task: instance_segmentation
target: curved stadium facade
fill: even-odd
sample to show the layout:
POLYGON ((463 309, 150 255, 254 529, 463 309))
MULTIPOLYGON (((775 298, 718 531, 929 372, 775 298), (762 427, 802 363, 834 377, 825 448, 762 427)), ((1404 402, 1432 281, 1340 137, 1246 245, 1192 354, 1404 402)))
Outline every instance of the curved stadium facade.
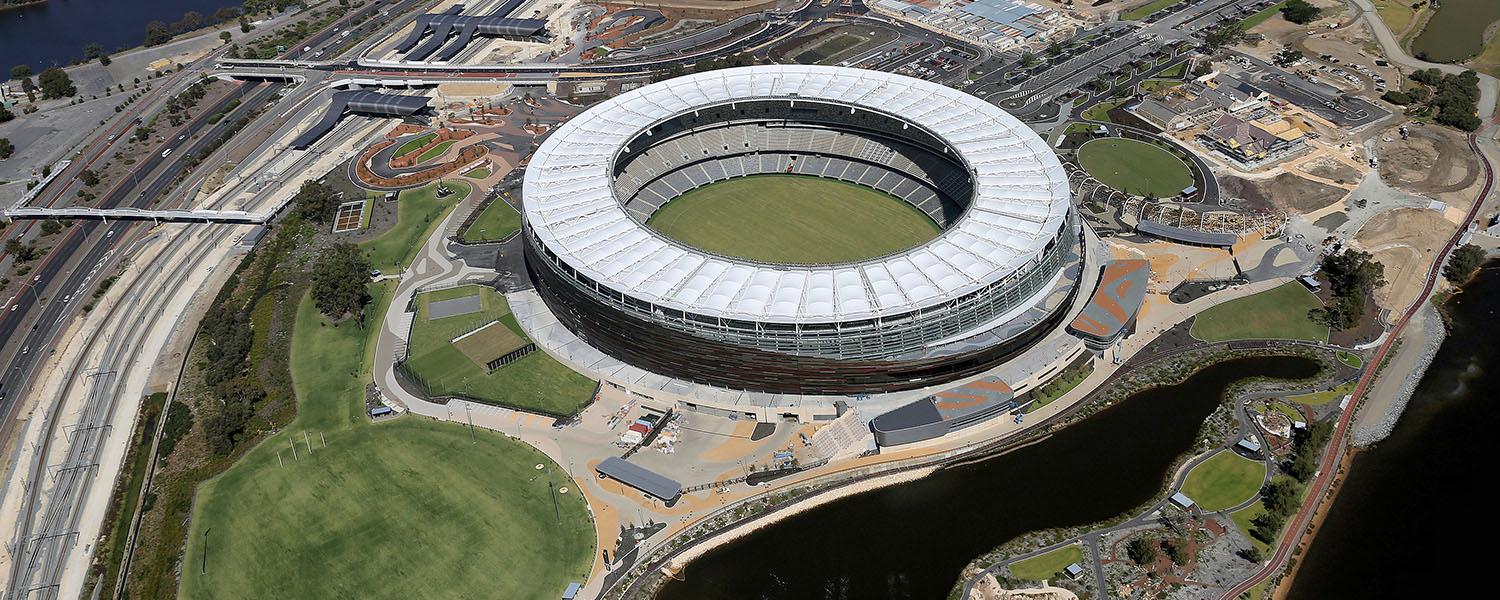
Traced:
POLYGON ((930 82, 880 72, 817 66, 765 66, 710 71, 653 84, 605 101, 564 124, 539 147, 526 170, 523 187, 527 263, 541 295, 559 320, 583 340, 621 360, 659 374, 715 386, 776 393, 855 394, 913 389, 978 373, 1017 354, 1060 325, 1076 290, 1082 247, 1064 170, 1046 143, 1015 118, 982 100, 930 82), (653 212, 680 194, 717 181, 762 173, 788 173, 842 180, 894 195, 929 216, 943 230, 934 240, 895 254, 849 264, 770 264, 711 254, 664 237, 644 225, 653 212))

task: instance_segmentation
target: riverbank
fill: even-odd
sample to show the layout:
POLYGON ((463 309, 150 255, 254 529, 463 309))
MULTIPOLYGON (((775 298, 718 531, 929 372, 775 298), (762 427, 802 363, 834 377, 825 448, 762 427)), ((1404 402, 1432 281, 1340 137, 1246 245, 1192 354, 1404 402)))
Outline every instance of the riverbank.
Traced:
POLYGON ((1401 345, 1393 356, 1378 368, 1383 370, 1377 374, 1377 380, 1356 417, 1351 439, 1352 444, 1357 447, 1367 447, 1387 437, 1395 426, 1446 337, 1447 331, 1438 308, 1429 300, 1411 320, 1399 341, 1401 345))

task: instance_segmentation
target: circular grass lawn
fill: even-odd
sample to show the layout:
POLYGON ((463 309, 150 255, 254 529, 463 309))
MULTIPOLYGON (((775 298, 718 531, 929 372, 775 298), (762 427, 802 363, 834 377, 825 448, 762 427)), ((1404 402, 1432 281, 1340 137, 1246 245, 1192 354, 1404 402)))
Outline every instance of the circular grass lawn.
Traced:
POLYGON ((1123 138, 1106 138, 1089 141, 1077 150, 1078 161, 1086 171, 1101 182, 1113 188, 1130 194, 1168 198, 1179 195, 1183 189, 1193 185, 1192 175, 1186 163, 1169 152, 1149 143, 1123 138))
POLYGON ((855 262, 884 256, 911 248, 935 238, 941 230, 929 217, 906 202, 883 192, 837 180, 801 175, 755 175, 718 182, 689 191, 665 204, 645 224, 664 236, 700 250, 731 257, 776 264, 833 264, 855 262))

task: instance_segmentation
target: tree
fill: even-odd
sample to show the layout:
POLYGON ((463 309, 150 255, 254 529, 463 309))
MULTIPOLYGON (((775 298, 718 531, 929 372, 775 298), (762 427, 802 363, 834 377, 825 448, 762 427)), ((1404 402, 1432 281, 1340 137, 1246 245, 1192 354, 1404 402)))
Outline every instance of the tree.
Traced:
POLYGON ((1404 92, 1396 90, 1391 90, 1382 95, 1382 99, 1393 104, 1400 106, 1411 105, 1414 101, 1412 96, 1404 92))
POLYGON ((64 70, 54 66, 43 71, 37 78, 44 97, 51 98, 73 97, 77 91, 71 80, 64 70))
POLYGON ((232 40, 232 35, 227 31, 222 31, 219 36, 223 43, 227 44, 232 40))
POLYGON ((1466 282, 1483 261, 1485 257, 1485 250, 1473 244, 1464 244, 1453 253, 1443 271, 1444 277, 1453 284, 1460 285, 1466 282))
POLYGON ((1318 19, 1321 15, 1321 10, 1315 6, 1310 4, 1304 0, 1288 0, 1282 7, 1280 11, 1286 20, 1298 24, 1306 24, 1318 19))
POLYGON ((1273 60, 1277 66, 1285 68, 1303 59, 1304 55, 1301 51, 1291 48, 1286 48, 1279 51, 1273 56, 1273 60))
POLYGON ((103 47, 97 43, 92 43, 85 46, 83 50, 86 61, 96 59, 104 54, 103 47))
POLYGON ((160 21, 151 21, 146 26, 146 32, 143 44, 148 47, 163 44, 171 40, 172 35, 166 24, 160 21))
POLYGON ((1024 67, 1030 67, 1036 65, 1039 61, 1035 54, 1028 51, 1022 54, 1020 58, 1020 64, 1024 67))
POLYGON ((305 220, 317 223, 326 223, 332 218, 338 205, 339 196, 332 187, 313 180, 306 180, 293 199, 294 213, 305 220))
POLYGON ((89 169, 85 168, 79 173, 79 179, 87 186, 91 187, 97 185, 100 180, 96 173, 89 169))
POLYGON ((1295 511, 1299 502, 1300 488, 1294 481, 1284 478, 1278 477, 1266 484, 1262 491, 1262 500, 1268 512, 1276 513, 1285 515, 1295 511))
POLYGON ((1249 547, 1239 552, 1240 556, 1250 562, 1258 564, 1264 560, 1263 552, 1258 547, 1252 544, 1249 547))
POLYGON ((11 67, 10 74, 12 79, 23 79, 31 76, 33 72, 29 64, 19 64, 11 67))
POLYGON ((323 314, 335 319, 362 312, 364 306, 370 299, 366 286, 372 266, 356 246, 348 243, 339 243, 319 254, 313 268, 311 293, 316 306, 323 314))
POLYGON ((239 21, 240 29, 242 33, 248 33, 252 30, 252 26, 249 21, 244 15, 239 17, 239 21))
POLYGON ((107 54, 101 54, 99 57, 99 61, 102 66, 109 66, 112 62, 111 57, 107 54))
POLYGON ((1142 537, 1137 537, 1129 541, 1126 548, 1127 555, 1132 561, 1138 565, 1144 565, 1149 564, 1155 561, 1158 555, 1159 544, 1153 539, 1142 537))
POLYGON ((0 123, 6 122, 15 118, 15 115, 6 107, 2 104, 0 104, 0 123))
POLYGON ((1233 21, 1212 27, 1205 35, 1204 44, 1210 51, 1237 43, 1243 39, 1244 35, 1243 23, 1239 21, 1233 21))
POLYGON ((41 229, 42 235, 47 236, 55 234, 59 232, 63 229, 62 223, 55 219, 47 219, 42 222, 41 229))
POLYGON ((11 141, 7 138, 0 138, 0 160, 7 159, 13 155, 15 149, 11 141))

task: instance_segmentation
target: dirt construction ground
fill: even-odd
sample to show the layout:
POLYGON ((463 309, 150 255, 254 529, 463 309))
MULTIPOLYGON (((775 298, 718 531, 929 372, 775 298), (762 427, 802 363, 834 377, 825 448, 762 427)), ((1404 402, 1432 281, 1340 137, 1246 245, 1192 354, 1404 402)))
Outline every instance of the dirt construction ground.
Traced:
POLYGON ((1435 126, 1413 126, 1408 127, 1410 139, 1402 140, 1396 127, 1385 131, 1376 142, 1376 153, 1380 161, 1380 176, 1387 183, 1399 189, 1428 196, 1463 190, 1474 184, 1479 173, 1479 167, 1463 136, 1452 130, 1435 126))
POLYGON ((1236 197, 1245 199, 1248 208, 1282 209, 1294 213, 1306 213, 1322 208, 1339 200, 1347 194, 1347 190, 1321 183, 1289 173, 1283 173, 1271 178, 1261 179, 1249 179, 1233 176, 1221 176, 1220 181, 1222 195, 1226 197, 1236 197))
POLYGON ((1380 306, 1398 313, 1415 301, 1422 290, 1425 277, 1443 240, 1453 232, 1454 224, 1434 210, 1405 208, 1382 213, 1371 219, 1354 238, 1352 246, 1372 254, 1374 259, 1384 265, 1384 278, 1388 283, 1375 291, 1375 299, 1380 306))

